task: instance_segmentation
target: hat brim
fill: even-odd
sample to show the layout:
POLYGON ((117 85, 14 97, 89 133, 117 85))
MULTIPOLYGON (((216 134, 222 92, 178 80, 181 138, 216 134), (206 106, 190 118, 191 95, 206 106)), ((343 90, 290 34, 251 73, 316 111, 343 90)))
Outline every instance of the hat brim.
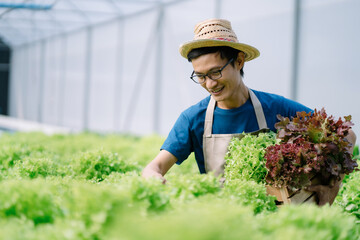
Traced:
POLYGON ((188 42, 185 43, 180 46, 179 51, 182 56, 187 59, 187 56, 190 51, 197 48, 208 47, 227 46, 241 51, 245 53, 245 61, 249 61, 253 59, 254 59, 260 55, 260 52, 256 48, 246 44, 227 41, 217 40, 202 39, 200 40, 196 40, 188 42))

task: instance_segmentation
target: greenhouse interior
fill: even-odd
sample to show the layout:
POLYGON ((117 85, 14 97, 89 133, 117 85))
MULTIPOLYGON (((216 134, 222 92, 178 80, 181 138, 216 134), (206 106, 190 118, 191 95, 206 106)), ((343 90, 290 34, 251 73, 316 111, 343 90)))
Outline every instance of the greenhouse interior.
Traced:
POLYGON ((219 0, 211 1, 189 0, 135 0, 45 1, 2 1, 0 11, 1 16, 0 29, 2 56, 1 108, 2 114, 15 118, 68 128, 75 131, 82 130, 142 134, 156 133, 166 135, 182 111, 208 95, 189 79, 193 67, 177 53, 180 44, 193 38, 193 28, 197 22, 214 17, 229 19, 240 41, 256 47, 260 52, 260 57, 246 64, 244 82, 249 88, 278 94, 297 101, 313 109, 323 108, 336 117, 351 115, 354 123, 354 131, 359 134, 360 109, 355 107, 357 91, 360 87, 360 71, 357 65, 357 55, 360 51, 360 35, 356 24, 360 17, 357 13, 360 3, 354 0, 270 1, 241 1, 219 0), (10 50, 10 57, 6 54, 6 49, 10 50))
MULTIPOLYGON (((358 57, 360 53, 360 0, 59 0, 0 0, 0 185, 0 239, 300 239, 360 239, 360 161, 358 141, 345 139, 350 129, 360 139, 360 108, 356 105, 360 82, 360 70, 358 57), (213 18, 229 20, 240 43, 248 44, 258 49, 261 56, 244 64, 242 80, 249 89, 279 95, 299 103, 315 111, 315 117, 295 118, 289 123, 279 118, 282 134, 270 132, 254 136, 246 134, 244 138, 230 143, 224 164, 225 183, 215 174, 202 174, 197 152, 191 153, 187 160, 174 165, 164 178, 145 178, 143 173, 157 155, 183 112, 209 96, 209 92, 190 78, 195 72, 192 63, 180 55, 179 46, 194 39, 194 28, 197 23, 213 18), (275 178, 276 169, 288 152, 295 151, 293 157, 299 156, 294 168, 308 160, 299 170, 284 170, 280 180, 275 178), (323 177, 315 184, 338 190, 323 205, 319 191, 313 188, 316 173, 323 177), (277 195, 269 194, 269 183, 283 190, 277 195), (302 131, 310 121, 313 125, 300 137, 294 137, 296 131, 302 131), (300 193, 311 193, 298 204, 300 193), (281 145, 291 144, 293 150, 284 150, 281 145), (313 140, 311 147, 300 143, 313 140), (328 118, 323 119, 322 109, 326 111, 328 118), (335 135, 325 134, 329 128, 335 135)), ((201 160, 207 169, 207 160, 201 160)))

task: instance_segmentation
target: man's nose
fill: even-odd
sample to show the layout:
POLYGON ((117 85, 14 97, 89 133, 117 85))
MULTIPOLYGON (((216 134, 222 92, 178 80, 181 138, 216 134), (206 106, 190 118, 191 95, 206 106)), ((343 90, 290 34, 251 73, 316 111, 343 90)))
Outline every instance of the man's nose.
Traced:
POLYGON ((207 77, 206 82, 205 81, 207 89, 210 89, 217 85, 217 80, 212 80, 211 78, 207 77))

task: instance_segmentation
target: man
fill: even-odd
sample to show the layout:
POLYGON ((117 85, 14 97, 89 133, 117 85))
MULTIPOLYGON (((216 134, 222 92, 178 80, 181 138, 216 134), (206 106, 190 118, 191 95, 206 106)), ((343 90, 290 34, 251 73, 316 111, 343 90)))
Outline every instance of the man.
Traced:
POLYGON ((218 175, 223 173, 224 165, 224 157, 229 143, 232 137, 239 136, 244 132, 254 132, 269 129, 276 132, 274 125, 277 121, 277 114, 289 117, 295 116, 298 111, 311 112, 311 109, 293 101, 277 95, 248 89, 243 81, 243 69, 245 61, 249 61, 259 56, 259 51, 254 47, 240 43, 232 29, 229 21, 221 19, 211 19, 199 23, 195 27, 195 39, 180 46, 180 54, 192 63, 194 70, 190 79, 199 84, 211 95, 184 111, 179 117, 164 143, 159 154, 143 170, 142 177, 156 177, 166 181, 164 175, 175 163, 179 164, 187 158, 190 153, 194 152, 200 173, 213 172, 218 175))

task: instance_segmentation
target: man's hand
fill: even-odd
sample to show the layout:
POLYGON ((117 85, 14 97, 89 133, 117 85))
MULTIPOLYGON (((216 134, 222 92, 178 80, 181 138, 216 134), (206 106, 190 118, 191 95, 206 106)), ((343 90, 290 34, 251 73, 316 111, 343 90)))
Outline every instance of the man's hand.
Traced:
POLYGON ((166 178, 165 180, 164 176, 171 167, 176 163, 177 159, 176 157, 169 152, 165 150, 161 150, 159 154, 146 166, 142 172, 142 177, 146 178, 153 177, 161 179, 163 183, 166 183, 166 178))
POLYGON ((150 178, 152 177, 157 178, 161 180, 162 180, 163 185, 164 184, 166 183, 166 179, 159 173, 151 169, 147 168, 145 168, 142 173, 142 177, 146 178, 150 178))
POLYGON ((336 180, 335 178, 332 178, 329 183, 329 185, 312 185, 304 188, 304 190, 317 193, 316 194, 318 199, 318 205, 321 206, 325 205, 325 204, 329 203, 329 205, 332 205, 339 191, 343 177, 343 175, 340 180, 336 180))

